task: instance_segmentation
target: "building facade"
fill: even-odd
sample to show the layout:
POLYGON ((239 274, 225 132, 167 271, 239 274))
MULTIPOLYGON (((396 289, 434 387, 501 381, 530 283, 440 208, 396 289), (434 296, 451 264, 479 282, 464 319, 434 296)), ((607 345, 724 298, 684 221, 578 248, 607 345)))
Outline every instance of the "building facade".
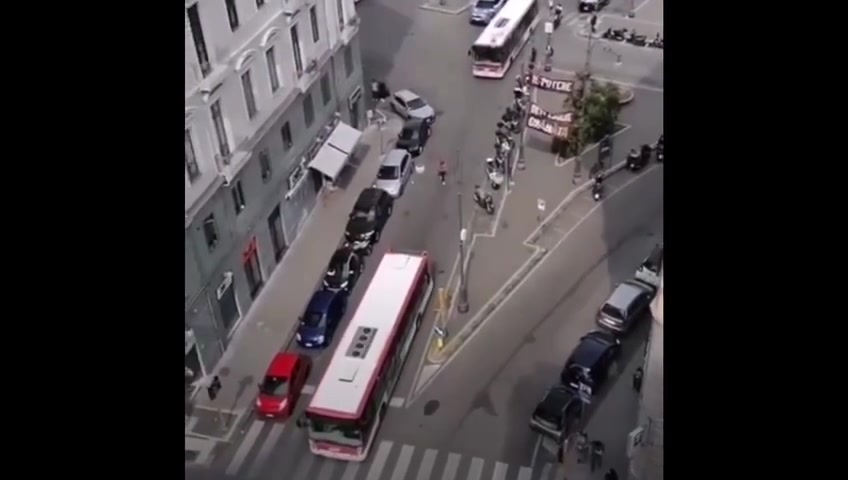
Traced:
POLYGON ((640 396, 639 411, 639 427, 641 431, 639 444, 633 451, 630 467, 630 478, 636 480, 663 480, 663 324, 663 275, 661 270, 660 275, 660 287, 657 295, 651 307, 653 320, 645 357, 644 367, 644 378, 640 396))
POLYGON ((212 370, 223 354, 231 336, 310 215, 325 179, 322 174, 309 168, 310 161, 335 128, 357 129, 364 124, 363 84, 358 32, 359 22, 353 0, 186 0, 185 65, 185 286, 186 385, 212 370))

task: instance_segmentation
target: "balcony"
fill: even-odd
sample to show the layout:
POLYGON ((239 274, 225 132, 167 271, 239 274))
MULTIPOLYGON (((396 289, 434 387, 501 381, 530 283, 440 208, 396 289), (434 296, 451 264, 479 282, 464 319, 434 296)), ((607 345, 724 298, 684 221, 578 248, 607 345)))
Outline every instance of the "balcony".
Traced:
POLYGON ((342 40, 345 45, 349 44, 351 40, 358 32, 360 24, 360 19, 358 15, 350 17, 342 30, 341 35, 342 40))

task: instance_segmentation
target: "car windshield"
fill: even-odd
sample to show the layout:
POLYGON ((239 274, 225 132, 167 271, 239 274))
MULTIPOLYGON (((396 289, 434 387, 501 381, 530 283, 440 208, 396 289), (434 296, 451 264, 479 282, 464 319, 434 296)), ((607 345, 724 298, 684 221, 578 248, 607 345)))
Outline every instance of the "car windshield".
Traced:
POLYGON ((286 377, 272 376, 266 376, 263 381, 260 387, 260 392, 265 395, 282 397, 288 394, 288 380, 286 377))
POLYGON ((323 325, 324 315, 320 313, 316 312, 307 312, 304 316, 301 323, 305 326, 314 328, 315 327, 319 327, 323 325))
POLYGON ((405 140, 410 140, 415 138, 416 136, 417 129, 408 127, 405 127, 401 132, 399 136, 400 139, 405 140))
POLYGON ((497 0, 478 0, 475 6, 476 8, 481 9, 490 9, 494 8, 497 3, 497 0))
POLYGON ((601 310, 601 314, 614 319, 623 320, 623 315, 619 309, 610 304, 604 304, 601 310))
POLYGON ((362 446, 362 431, 355 424, 333 421, 329 419, 321 419, 312 417, 310 420, 309 437, 313 440, 354 447, 358 447, 362 446))
POLYGON ((419 109, 427 106, 425 102, 422 99, 418 98, 413 98, 407 102, 407 105, 410 110, 419 109))
POLYGON ((352 219, 357 219, 371 221, 375 220, 375 214, 373 210, 363 211, 359 210, 355 210, 352 215, 352 219))
POLYGON ((487 62, 499 64, 504 64, 506 57, 506 49, 499 47, 475 46, 472 47, 472 52, 474 56, 474 61, 481 62, 487 62))
POLYGON ((398 167, 394 166, 381 166, 378 174, 377 178, 381 180, 396 180, 398 177, 398 167))

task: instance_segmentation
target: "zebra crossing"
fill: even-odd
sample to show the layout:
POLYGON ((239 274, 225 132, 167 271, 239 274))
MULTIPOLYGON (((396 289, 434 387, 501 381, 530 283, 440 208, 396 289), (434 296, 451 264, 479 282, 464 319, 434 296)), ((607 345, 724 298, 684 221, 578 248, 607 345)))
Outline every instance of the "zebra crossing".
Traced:
POLYGON ((368 458, 363 462, 343 462, 314 455, 309 450, 305 432, 289 422, 283 423, 262 422, 257 420, 251 424, 232 454, 213 461, 209 469, 220 473, 220 478, 228 479, 263 480, 274 478, 283 478, 289 480, 554 480, 556 465, 552 463, 539 464, 534 467, 511 464, 464 454, 402 443, 389 440, 376 441, 368 458))

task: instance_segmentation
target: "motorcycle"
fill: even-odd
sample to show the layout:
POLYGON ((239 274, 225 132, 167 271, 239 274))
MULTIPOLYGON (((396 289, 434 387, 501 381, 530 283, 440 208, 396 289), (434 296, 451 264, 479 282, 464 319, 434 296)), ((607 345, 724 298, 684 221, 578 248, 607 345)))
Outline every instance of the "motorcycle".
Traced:
POLYGON ((656 148, 656 161, 661 164, 664 160, 664 147, 662 144, 658 144, 656 148))
POLYGON ((488 193, 483 193, 482 190, 479 186, 475 186, 473 197, 474 200, 477 205, 484 209, 487 213, 491 215, 495 213, 495 209, 494 202, 492 195, 488 193))
POLYGON ((491 188, 494 190, 498 190, 502 184, 504 180, 504 176, 502 172, 502 168, 499 168, 494 159, 488 158, 486 161, 486 170, 487 176, 490 182, 491 188))
POLYGON ((604 39, 616 41, 620 42, 625 40, 626 36, 626 29, 613 29, 610 27, 605 31, 603 32, 602 37, 604 39))
POLYGON ((631 44, 635 46, 647 46, 647 35, 639 35, 632 31, 626 41, 631 44))
POLYGON ((662 38, 659 33, 658 33, 655 38, 648 42, 647 46, 654 48, 663 49, 664 42, 662 38))
POLYGON ((602 197, 603 191, 603 186, 602 179, 603 178, 599 177, 594 180, 592 187, 592 196, 595 201, 600 201, 602 197))
POLYGON ((562 17, 562 12, 560 11, 554 10, 553 23, 553 28, 554 30, 558 29, 561 23, 562 17))
POLYGON ((634 172, 642 169, 646 164, 646 158, 644 155, 634 151, 629 154, 626 159, 626 168, 634 172))

